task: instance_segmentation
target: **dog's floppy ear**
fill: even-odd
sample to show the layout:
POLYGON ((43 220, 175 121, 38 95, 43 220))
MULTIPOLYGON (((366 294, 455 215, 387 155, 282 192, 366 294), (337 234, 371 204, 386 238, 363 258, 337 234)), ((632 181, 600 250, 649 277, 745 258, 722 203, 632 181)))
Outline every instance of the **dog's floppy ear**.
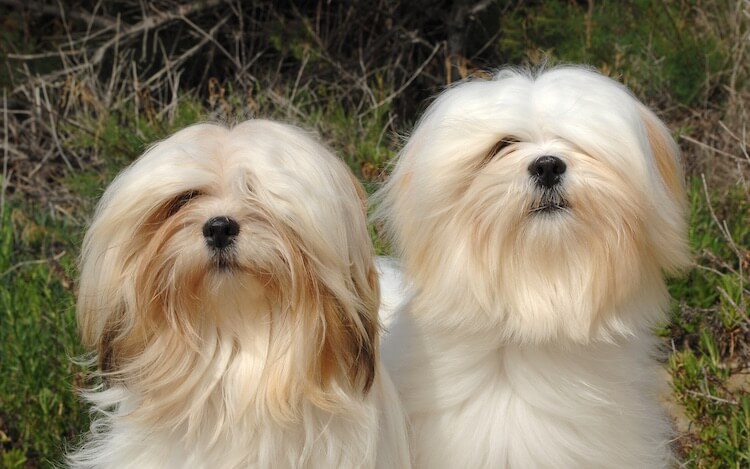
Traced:
POLYGON ((317 332, 321 335, 318 339, 322 345, 320 352, 320 359, 317 364, 320 368, 321 385, 325 387, 339 374, 343 374, 346 381, 355 391, 366 394, 374 381, 376 371, 378 326, 377 320, 378 294, 377 276, 374 268, 371 264, 365 278, 357 279, 357 275, 352 275, 352 282, 348 287, 351 291, 345 293, 341 292, 335 293, 324 286, 320 296, 321 302, 322 321, 317 325, 317 332))
MULTIPOLYGON (((361 262, 353 261, 351 267, 351 288, 355 298, 356 314, 355 327, 360 331, 349 338, 354 359, 349 373, 350 383, 365 392, 369 391, 375 377, 378 353, 378 334, 379 330, 378 311, 380 302, 379 281, 372 254, 371 241, 366 231, 362 231, 365 239, 360 240, 361 262)), ((363 223, 367 221, 368 199, 365 189, 353 173, 349 172, 358 197, 362 205, 363 223)), ((357 227, 350 227, 350 231, 358 231, 357 227)), ((356 235, 352 233, 353 238, 357 239, 356 235)))
POLYGON ((374 381, 377 357, 377 310, 379 302, 377 276, 371 258, 368 266, 361 266, 356 260, 352 260, 350 274, 332 267, 324 260, 307 250, 302 239, 288 232, 288 271, 274 274, 275 281, 283 282, 276 289, 285 311, 276 330, 279 336, 271 339, 273 346, 284 348, 272 351, 268 367, 275 388, 271 393, 281 417, 292 415, 298 411, 283 389, 300 391, 319 407, 335 409, 341 402, 337 388, 348 388, 358 395, 366 394, 374 381), (303 376, 295 375, 283 361, 290 358, 302 368, 303 376))
POLYGON ((369 390, 375 378, 378 355, 379 333, 378 310, 380 301, 378 273, 371 258, 366 270, 366 274, 363 278, 358 280, 355 275, 352 280, 358 293, 358 297, 361 298, 357 313, 361 329, 360 337, 357 341, 355 349, 356 354, 355 369, 350 373, 351 383, 360 383, 364 392, 369 390))
POLYGON ((123 321, 124 305, 121 296, 120 286, 116 280, 115 270, 116 248, 101 245, 99 231, 103 226, 95 220, 84 239, 80 265, 80 274, 76 312, 79 330, 83 345, 88 349, 96 352, 99 369, 105 373, 111 371, 115 360, 113 353, 113 342, 117 335, 116 326, 123 321))
MULTIPOLYGON (((143 275, 135 270, 137 256, 128 253, 144 252, 148 243, 152 241, 157 230, 171 208, 170 202, 152 211, 141 225, 137 235, 121 228, 117 221, 122 219, 112 213, 105 202, 100 205, 96 215, 84 238, 79 264, 80 272, 77 307, 77 320, 83 345, 90 350, 96 352, 100 371, 106 374, 116 373, 124 361, 138 355, 146 343, 146 335, 154 333, 154 328, 149 325, 142 324, 143 318, 139 313, 136 291, 143 290, 138 284, 143 275)), ((149 297, 143 300, 153 300, 149 297)))
MULTIPOLYGON (((379 287, 377 272, 374 265, 371 241, 365 227, 367 218, 367 194, 358 179, 346 168, 360 203, 361 212, 357 213, 352 205, 348 205, 349 216, 344 221, 348 242, 348 259, 338 259, 339 267, 348 270, 348 274, 334 277, 319 275, 312 276, 318 281, 316 296, 320 299, 322 315, 316 329, 321 336, 318 340, 322 343, 320 366, 321 385, 325 386, 338 373, 343 373, 354 390, 364 393, 368 392, 374 380, 377 362, 379 287)), ((312 272, 326 270, 320 263, 312 272)), ((347 249, 343 245, 338 249, 347 249)))
POLYGON ((644 106, 640 104, 640 113, 656 168, 665 191, 674 206, 672 210, 663 210, 662 216, 670 221, 654 234, 654 239, 658 242, 660 247, 657 251, 657 256, 662 267, 667 273, 678 273, 691 265, 691 257, 686 236, 687 214, 688 205, 683 172, 680 151, 669 130, 653 112, 644 106))
POLYGON ((78 297, 76 309, 77 320, 82 343, 87 349, 96 353, 98 369, 106 375, 118 372, 123 359, 136 353, 138 341, 129 340, 130 332, 135 326, 136 319, 126 301, 126 288, 117 272, 122 267, 117 262, 117 247, 98 245, 94 239, 95 231, 91 230, 87 233, 80 265, 81 276, 79 280, 78 297))
POLYGON ((686 206, 686 200, 684 180, 679 147, 673 139, 669 130, 652 111, 641 105, 640 111, 656 166, 659 172, 662 181, 673 201, 682 209, 686 206))

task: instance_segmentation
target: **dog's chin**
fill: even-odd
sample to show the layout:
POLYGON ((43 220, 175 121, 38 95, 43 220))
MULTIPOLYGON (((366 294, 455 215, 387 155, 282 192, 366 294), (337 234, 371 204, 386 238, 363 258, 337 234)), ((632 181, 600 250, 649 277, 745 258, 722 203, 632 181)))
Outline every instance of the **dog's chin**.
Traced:
POLYGON ((528 214, 534 219, 545 216, 560 215, 569 213, 570 203, 564 194, 558 190, 545 190, 535 195, 534 201, 532 201, 528 210, 528 214))
POLYGON ((569 213, 569 204, 564 200, 551 202, 532 205, 529 211, 529 215, 533 218, 544 216, 561 215, 569 213))
MULTIPOLYGON (((642 324, 650 323, 652 311, 631 313, 644 299, 659 304, 663 293, 658 280, 658 266, 648 254, 648 242, 641 224, 645 218, 639 196, 615 181, 602 187, 583 186, 576 180, 566 181, 558 187, 546 188, 495 178, 492 185, 479 181, 465 197, 461 206, 452 215, 462 221, 451 225, 445 220, 446 229, 419 233, 423 238, 421 244, 444 254, 435 257, 425 249, 420 257, 407 259, 413 276, 423 290, 437 292, 419 299, 425 310, 443 311, 443 304, 453 310, 478 311, 477 333, 501 331, 503 343, 536 344, 565 341, 584 343, 626 335, 642 324), (486 327, 488 317, 496 322, 496 328, 486 327)), ((467 321, 463 320, 460 327, 466 327, 467 321)))
POLYGON ((230 250, 223 250, 211 254, 208 263, 208 268, 211 273, 225 276, 235 274, 242 269, 238 261, 236 253, 235 253, 230 250))

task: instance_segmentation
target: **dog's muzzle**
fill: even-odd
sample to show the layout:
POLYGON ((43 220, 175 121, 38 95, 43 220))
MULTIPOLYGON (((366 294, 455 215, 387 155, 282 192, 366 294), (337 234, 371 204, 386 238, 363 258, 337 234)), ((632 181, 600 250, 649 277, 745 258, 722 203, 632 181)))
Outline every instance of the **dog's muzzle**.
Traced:
POLYGON ((528 167, 528 171, 536 187, 538 195, 530 210, 531 214, 544 213, 551 213, 567 209, 569 205, 563 194, 561 186, 564 174, 567 168, 566 164, 560 158, 550 155, 544 155, 533 161, 528 167))
POLYGON ((232 248, 240 231, 240 225, 233 219, 226 216, 220 216, 209 219, 204 225, 202 230, 205 241, 212 254, 212 260, 216 267, 222 270, 232 267, 235 261, 235 254, 232 248))

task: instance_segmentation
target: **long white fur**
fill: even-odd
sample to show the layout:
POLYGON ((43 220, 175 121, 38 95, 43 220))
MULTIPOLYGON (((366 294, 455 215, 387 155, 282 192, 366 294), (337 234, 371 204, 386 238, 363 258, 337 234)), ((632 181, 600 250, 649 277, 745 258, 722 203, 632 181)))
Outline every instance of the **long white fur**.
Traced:
POLYGON ((399 391, 413 428, 415 468, 656 468, 671 465, 670 424, 658 405, 659 382, 652 329, 662 319, 669 299, 662 275, 679 271, 690 263, 686 240, 685 197, 678 149, 665 126, 622 85, 586 68, 566 66, 543 71, 501 70, 493 79, 464 82, 445 91, 430 105, 399 156, 390 179, 379 194, 379 217, 384 220, 403 263, 409 290, 383 342, 383 358, 399 391), (555 213, 532 212, 542 197, 527 168, 542 155, 556 155, 568 165, 558 192, 568 207, 555 213))
POLYGON ((380 321, 384 328, 386 335, 396 316, 396 312, 403 302, 408 293, 408 286, 404 277, 400 266, 397 260, 391 257, 379 256, 375 259, 375 264, 377 268, 381 294, 380 298, 379 317, 380 321))
POLYGON ((377 325, 377 285, 363 203, 348 168, 329 151, 299 128, 262 120, 249 120, 230 129, 209 123, 192 126, 157 144, 115 179, 103 196, 84 242, 78 316, 85 343, 100 352, 104 385, 84 395, 95 409, 91 431, 80 448, 68 456, 70 466, 81 468, 410 468, 405 422, 395 390, 384 369, 376 361, 372 385, 367 390, 360 380, 349 384, 340 368, 355 345, 368 346, 377 359, 377 325), (240 222, 232 270, 216 269, 200 228, 212 216, 231 216, 240 222), (353 345, 334 338, 327 366, 333 370, 329 383, 318 385, 319 375, 309 376, 325 347, 322 341, 336 330, 360 339, 353 345), (326 302, 336 305, 336 311, 322 311, 326 302))

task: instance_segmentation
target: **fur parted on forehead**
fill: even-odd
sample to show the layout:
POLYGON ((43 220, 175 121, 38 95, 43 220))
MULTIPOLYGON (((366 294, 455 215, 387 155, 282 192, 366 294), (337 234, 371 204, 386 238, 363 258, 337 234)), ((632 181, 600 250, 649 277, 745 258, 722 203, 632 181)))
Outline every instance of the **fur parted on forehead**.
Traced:
POLYGON ((331 222, 340 219, 350 200, 357 199, 358 195, 348 168, 317 141, 298 129, 291 133, 292 127, 275 122, 254 120, 245 122, 231 129, 215 124, 200 124, 189 127, 156 144, 114 180, 102 198, 98 209, 116 210, 116 206, 123 206, 121 216, 136 217, 142 216, 160 200, 166 201, 187 191, 196 191, 215 196, 231 196, 238 200, 250 196, 276 204, 280 216, 293 216, 294 210, 316 211, 307 215, 318 223, 331 222), (325 200, 327 204, 310 204, 298 203, 306 199, 325 200))

